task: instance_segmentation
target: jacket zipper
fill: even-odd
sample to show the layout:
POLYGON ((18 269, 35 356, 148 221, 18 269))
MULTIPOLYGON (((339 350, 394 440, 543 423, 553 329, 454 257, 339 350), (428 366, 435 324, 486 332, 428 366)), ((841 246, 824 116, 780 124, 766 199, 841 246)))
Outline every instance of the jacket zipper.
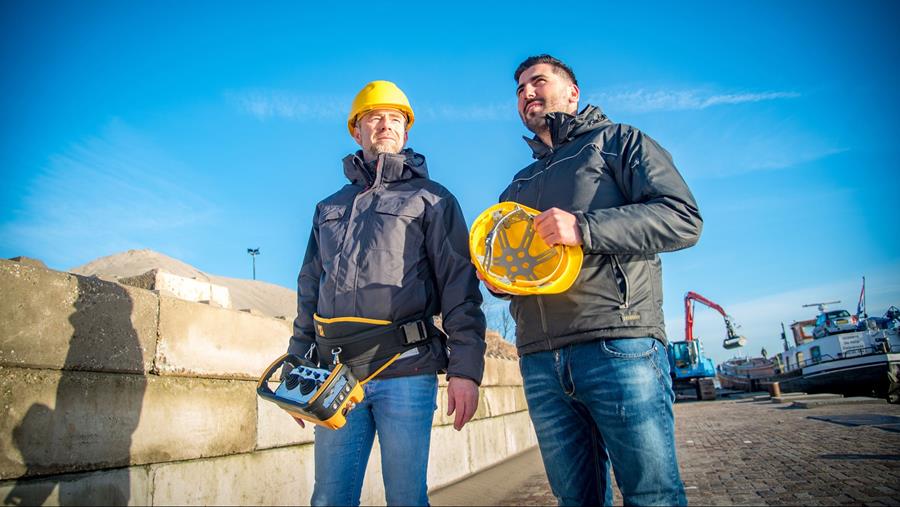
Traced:
MULTIPOLYGON (((348 245, 348 238, 351 233, 351 228, 354 218, 357 213, 357 204, 360 198, 369 193, 374 191, 376 187, 380 182, 380 176, 384 159, 383 157, 379 157, 376 167, 374 179, 372 185, 365 189, 354 197, 351 207, 351 212, 347 224, 344 237, 342 242, 342 246, 348 245)), ((337 275, 341 273, 340 269, 344 255, 339 255, 336 271, 337 275)), ((336 308, 336 297, 338 292, 337 287, 332 296, 332 308, 336 308)), ((357 259, 357 268, 359 265, 359 259, 357 259)), ((354 286, 354 294, 356 288, 354 286)), ((356 306, 354 301, 354 308, 356 306)))
MULTIPOLYGON (((630 300, 629 302, 630 291, 629 282, 627 274, 624 269, 621 265, 616 255, 611 255, 613 261, 613 265, 616 270, 620 273, 624 281, 625 287, 623 297, 623 303, 619 305, 619 309, 627 309, 629 306, 630 300)), ((618 285, 618 283, 614 278, 614 282, 618 285)))
MULTIPOLYGON (((542 196, 545 177, 544 174, 552 162, 552 157, 556 154, 552 147, 547 159, 547 164, 543 170, 538 173, 539 175, 537 182, 538 189, 535 208, 540 211, 541 210, 540 201, 542 196)), ((547 336, 548 344, 552 346, 550 343, 550 338, 545 313, 543 298, 541 295, 536 295, 538 306, 542 332, 547 336)))

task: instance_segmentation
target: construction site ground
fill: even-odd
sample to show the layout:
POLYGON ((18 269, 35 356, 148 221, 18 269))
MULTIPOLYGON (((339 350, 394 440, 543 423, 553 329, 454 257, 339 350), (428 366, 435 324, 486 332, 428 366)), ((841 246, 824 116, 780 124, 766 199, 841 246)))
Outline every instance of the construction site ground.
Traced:
MULTIPOLYGON (((677 453, 689 503, 696 505, 900 505, 900 406, 885 404, 838 404, 799 408, 791 403, 778 404, 748 397, 740 400, 724 399, 713 401, 679 402, 675 404, 677 453)), ((432 505, 556 505, 545 475, 538 450, 534 448, 481 473, 432 493, 432 505)), ((616 488, 614 499, 616 505, 622 505, 622 497, 616 488)))

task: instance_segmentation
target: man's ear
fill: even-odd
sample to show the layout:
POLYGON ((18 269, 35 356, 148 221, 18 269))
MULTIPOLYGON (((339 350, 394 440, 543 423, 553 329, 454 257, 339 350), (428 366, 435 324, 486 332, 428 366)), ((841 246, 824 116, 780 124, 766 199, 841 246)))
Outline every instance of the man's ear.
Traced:
POLYGON ((362 146, 361 137, 361 132, 357 122, 357 124, 353 130, 353 139, 361 146, 362 146))
POLYGON ((576 84, 572 83, 569 89, 569 102, 577 104, 580 98, 580 89, 576 84))

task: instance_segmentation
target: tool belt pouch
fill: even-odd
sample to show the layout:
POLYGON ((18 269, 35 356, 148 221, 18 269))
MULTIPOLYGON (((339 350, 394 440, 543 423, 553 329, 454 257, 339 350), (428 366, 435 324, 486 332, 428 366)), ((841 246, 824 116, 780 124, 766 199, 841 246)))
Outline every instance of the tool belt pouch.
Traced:
POLYGON ((434 325, 431 319, 410 321, 399 323, 354 317, 342 317, 326 319, 314 315, 317 347, 321 362, 334 362, 335 354, 340 362, 350 367, 354 375, 360 379, 366 379, 383 364, 393 356, 429 342, 431 338, 442 336, 442 332, 434 325))

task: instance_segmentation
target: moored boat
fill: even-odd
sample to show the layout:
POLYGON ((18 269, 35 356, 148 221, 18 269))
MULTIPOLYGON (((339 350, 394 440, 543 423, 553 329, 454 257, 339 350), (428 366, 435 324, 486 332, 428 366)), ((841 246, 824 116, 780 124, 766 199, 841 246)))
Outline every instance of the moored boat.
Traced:
POLYGON ((764 357, 735 357, 717 366, 717 376, 723 389, 754 391, 759 390, 763 382, 769 382, 771 377, 775 374, 776 363, 773 359, 764 357))
POLYGON ((810 393, 827 392, 843 394, 847 396, 868 396, 885 397, 894 402, 900 401, 900 336, 896 322, 882 319, 871 323, 863 320, 855 331, 831 334, 816 338, 809 333, 810 321, 794 322, 791 327, 795 345, 774 356, 775 374, 767 380, 760 380, 759 387, 765 387, 777 381, 782 392, 805 392, 810 393))

